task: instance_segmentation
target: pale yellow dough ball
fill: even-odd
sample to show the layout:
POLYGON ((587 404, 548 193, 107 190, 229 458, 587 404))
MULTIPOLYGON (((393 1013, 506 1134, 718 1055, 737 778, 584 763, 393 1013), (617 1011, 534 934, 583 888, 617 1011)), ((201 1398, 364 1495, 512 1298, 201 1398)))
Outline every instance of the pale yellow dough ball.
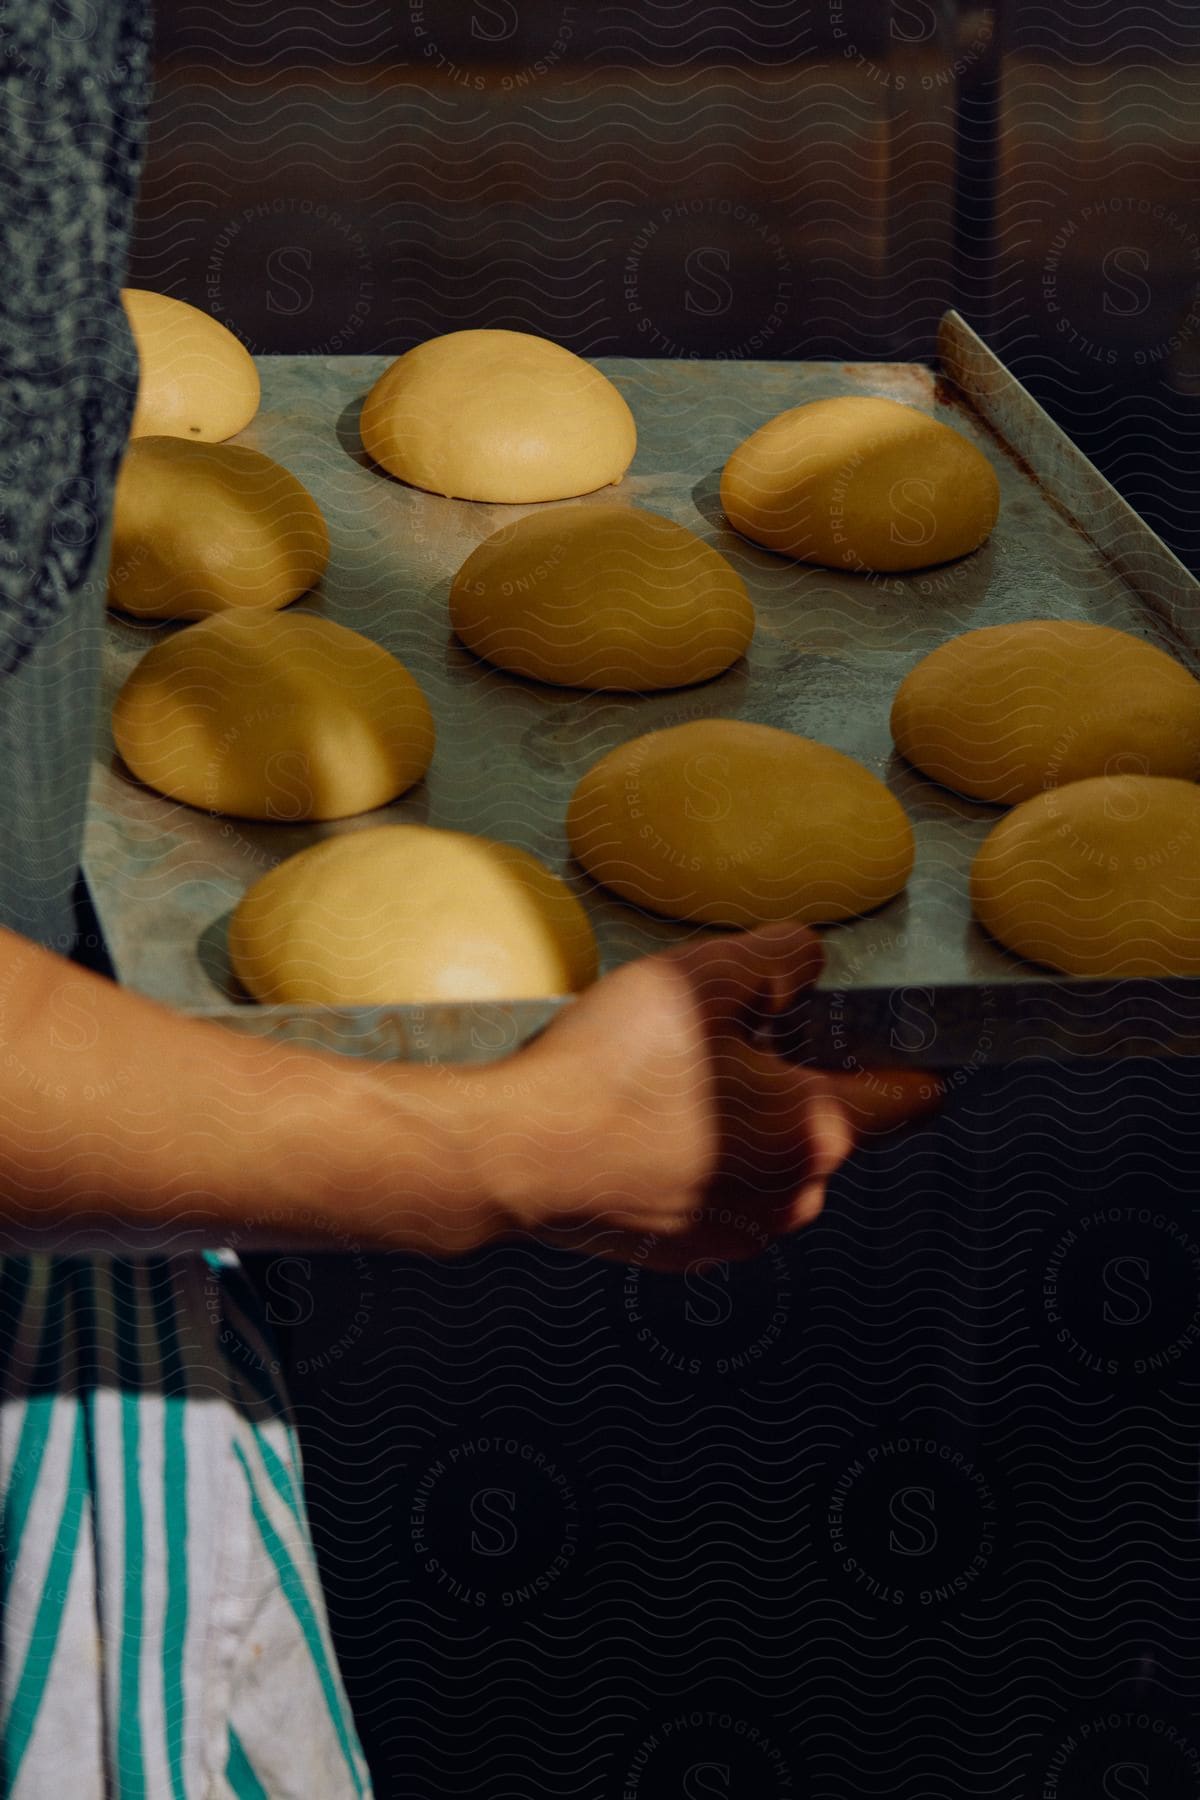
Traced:
POLYGON ((440 495, 487 502, 526 503, 576 497, 620 481, 635 453, 636 427, 628 405, 613 384, 592 365, 549 339, 514 331, 475 328, 425 341, 397 359, 376 382, 363 405, 360 430, 364 449, 385 470, 412 485, 440 495))
POLYGON ((949 640, 920 661, 901 684, 893 704, 890 724, 897 749, 929 777, 968 796, 997 804, 1013 804, 1046 789, 1103 774, 1128 773, 1200 779, 1200 682, 1162 650, 1128 634, 1088 622, 1039 620, 981 628, 949 640))
POLYGON ((434 726, 425 696, 401 664, 385 650, 352 630, 315 615, 224 613, 172 635, 147 652, 124 684, 113 708, 113 733, 118 750, 133 774, 162 794, 200 809, 246 818, 279 822, 345 817, 384 805, 423 778, 434 751, 434 726))
POLYGON ((128 447, 116 486, 108 590, 110 604, 140 619, 190 619, 233 609, 277 610, 289 604, 318 582, 329 560, 330 534, 316 502, 295 475, 260 452, 244 446, 193 443, 166 436, 140 438, 128 447))
POLYGON ((537 859, 511 846, 468 835, 414 825, 392 825, 331 837, 282 863, 251 887, 235 910, 228 933, 233 973, 252 996, 262 1002, 332 1005, 416 1004, 529 998, 573 994, 597 976, 596 946, 587 916, 568 888, 537 859))
POLYGON ((582 777, 568 807, 567 832, 573 854, 595 879, 630 902, 670 917, 741 928, 782 919, 825 924, 869 911, 901 892, 912 869, 913 833, 900 803, 867 768, 833 749, 778 729, 736 720, 708 719, 650 733, 614 750, 582 777))
POLYGON ((970 882, 975 917, 998 940, 1019 955, 1066 973, 1097 978, 1200 976, 1200 790, 1192 783, 1168 778, 1120 775, 1096 777, 1042 792, 1020 804, 993 828, 975 859, 970 882))
POLYGON ((130 436, 171 435, 196 441, 221 441, 235 434, 255 416, 260 402, 260 380, 252 356, 242 343, 216 319, 185 302, 146 290, 124 289, 121 297, 139 355, 139 386, 130 436))
POLYGON ((977 549, 991 532, 999 511, 999 485, 989 460, 957 431, 916 408, 884 398, 860 395, 824 398, 783 412, 754 432, 730 455, 721 479, 721 502, 734 529, 767 549, 822 566, 865 573, 909 571, 959 558, 977 549))
POLYGON ((600 690, 647 691, 693 684, 719 674, 746 651, 754 630, 753 608, 741 578, 719 553, 683 526, 652 513, 617 506, 579 505, 538 512, 503 527, 475 550, 460 569, 450 592, 451 623, 458 637, 477 655, 508 671, 550 683, 600 690))

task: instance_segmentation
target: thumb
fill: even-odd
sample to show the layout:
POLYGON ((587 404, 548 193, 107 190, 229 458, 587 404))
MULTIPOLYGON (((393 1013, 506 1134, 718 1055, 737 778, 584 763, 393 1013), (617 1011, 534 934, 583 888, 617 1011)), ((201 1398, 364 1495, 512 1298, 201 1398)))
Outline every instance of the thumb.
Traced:
POLYGON ((833 1093, 844 1108, 856 1137, 882 1133, 930 1116, 941 1107, 947 1092, 945 1082, 933 1071, 902 1067, 861 1068, 850 1074, 828 1074, 827 1079, 833 1093))

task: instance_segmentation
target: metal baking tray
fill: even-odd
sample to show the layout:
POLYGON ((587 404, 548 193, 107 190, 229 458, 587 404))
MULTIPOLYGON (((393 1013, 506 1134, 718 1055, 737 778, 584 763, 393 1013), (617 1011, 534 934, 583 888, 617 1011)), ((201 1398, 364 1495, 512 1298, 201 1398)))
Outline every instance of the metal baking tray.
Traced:
POLYGON ((695 935, 698 928, 656 919, 599 890, 569 859, 562 825, 569 795, 582 772, 615 745, 650 730, 707 716, 746 717, 819 739, 859 759, 887 782, 913 818, 918 858, 907 892, 871 916, 823 931, 828 964, 807 1009, 808 1053, 841 1068, 900 1062, 969 1069, 1034 1056, 1194 1053, 1200 1049, 1200 981, 1093 982, 1054 976, 999 949, 969 917, 969 861, 1002 809, 963 800, 923 778, 894 755, 887 726, 891 699, 902 677, 925 652, 964 629, 1030 617, 1089 618, 1156 641, 1194 669, 1200 661, 1200 586, 955 313, 941 322, 937 370, 920 365, 601 359, 638 417, 639 450, 627 479, 588 502, 628 501, 675 518, 721 550, 746 579, 759 619, 749 656, 717 680, 651 697, 586 694, 511 677, 481 665, 451 637, 447 614, 448 583, 471 548, 526 508, 452 501, 413 490, 375 470, 358 445, 358 407, 388 358, 261 357, 262 410, 240 437, 295 471, 320 502, 332 530, 332 561, 319 587, 298 604, 358 629, 396 653, 425 689, 439 732, 430 776, 393 806, 354 820, 300 826, 247 824, 172 804, 136 783, 115 758, 107 721, 115 692, 142 654, 168 629, 112 618, 106 627, 103 727, 97 750, 84 866, 121 981, 148 996, 257 1032, 278 1032, 352 1053, 424 1060, 486 1060, 511 1048, 549 1019, 562 1001, 358 1009, 257 1007, 238 994, 225 954, 227 918, 245 888, 273 864, 321 837, 400 819, 492 835, 533 851, 565 877, 591 914, 605 968, 695 935), (962 562, 904 577, 866 577, 803 567, 755 548, 727 527, 717 497, 720 469, 734 446, 775 412, 823 394, 880 393, 948 420, 989 454, 1002 484, 1001 520, 987 546, 962 562))

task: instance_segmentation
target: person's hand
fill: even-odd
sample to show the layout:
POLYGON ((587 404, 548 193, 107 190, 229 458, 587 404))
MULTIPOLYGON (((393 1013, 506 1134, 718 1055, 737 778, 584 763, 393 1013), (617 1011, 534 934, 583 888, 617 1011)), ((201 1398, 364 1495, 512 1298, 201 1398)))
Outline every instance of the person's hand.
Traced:
POLYGON ((817 976, 822 951, 808 931, 788 925, 710 941, 623 967, 570 1005, 538 1041, 488 1066, 358 1059, 177 1014, 0 928, 4 1056, 0 1060, 0 1251, 56 1250, 61 1245, 178 1253, 184 1248, 358 1245, 457 1257, 519 1230, 599 1252, 680 1267, 699 1255, 744 1256, 819 1211, 826 1178, 870 1119, 889 1124, 936 1101, 936 1081, 914 1074, 855 1080, 786 1065, 756 1033, 817 976), (748 1215, 730 1236, 719 1211, 748 1215))
POLYGON ((822 968, 820 940, 802 926, 781 923, 637 960, 606 977, 563 1012, 544 1034, 504 1065, 509 1089, 522 1095, 495 1134, 497 1165, 508 1170, 503 1197, 512 1224, 555 1244, 680 1269, 696 1258, 743 1258, 818 1216, 828 1180, 864 1133, 893 1127, 937 1108, 942 1084, 924 1071, 892 1069, 844 1076, 786 1062, 770 1045, 768 1020, 782 1021, 822 968), (532 1104, 541 1127, 531 1133, 532 1104))

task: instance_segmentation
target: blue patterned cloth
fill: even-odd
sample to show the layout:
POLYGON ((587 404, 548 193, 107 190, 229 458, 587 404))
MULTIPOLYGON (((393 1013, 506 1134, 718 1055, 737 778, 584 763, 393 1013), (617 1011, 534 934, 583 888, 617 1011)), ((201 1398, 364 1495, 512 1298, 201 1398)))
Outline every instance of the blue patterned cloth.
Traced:
POLYGON ((0 379, 0 922, 58 950, 69 950, 75 929, 71 895, 80 856, 88 769, 94 732, 109 508, 136 392, 137 356, 119 299, 143 145, 149 22, 144 0, 3 0, 0 4, 0 379))

